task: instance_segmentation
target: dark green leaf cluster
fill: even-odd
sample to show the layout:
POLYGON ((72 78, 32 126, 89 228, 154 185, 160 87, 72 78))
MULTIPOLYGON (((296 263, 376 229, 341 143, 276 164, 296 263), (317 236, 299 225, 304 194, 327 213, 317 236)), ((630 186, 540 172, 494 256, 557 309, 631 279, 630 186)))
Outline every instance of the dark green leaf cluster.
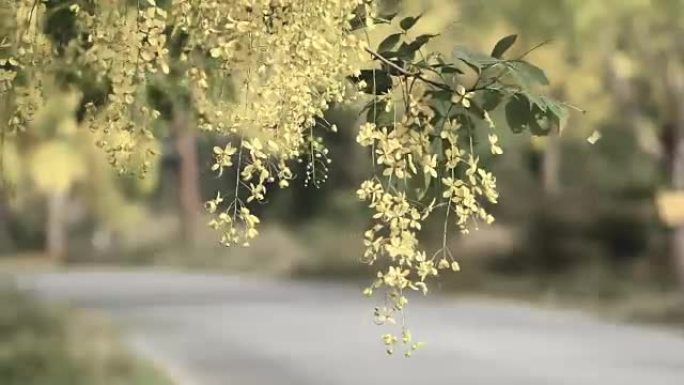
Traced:
MULTIPOLYGON (((367 50, 377 64, 372 68, 363 69, 359 76, 350 78, 353 82, 362 83, 361 90, 369 95, 382 96, 392 92, 400 81, 420 82, 427 86, 434 100, 435 120, 453 119, 464 113, 472 118, 484 119, 486 113, 503 106, 508 126, 515 133, 528 131, 534 135, 546 135, 555 130, 560 131, 567 118, 567 111, 562 103, 537 92, 538 87, 549 85, 545 71, 524 59, 529 51, 519 57, 507 58, 506 54, 516 42, 518 35, 510 35, 503 38, 495 45, 490 55, 479 53, 460 47, 453 50, 451 58, 432 52, 425 54, 421 51, 437 35, 424 34, 412 39, 409 35, 410 30, 420 20, 420 16, 402 18, 399 22, 400 32, 387 35, 374 50, 367 50), (458 93, 459 86, 465 87, 465 94, 472 96, 472 101, 466 106, 454 106, 453 100, 463 96, 458 93), (464 86, 469 76, 474 74, 477 80, 468 87, 464 86)), ((364 108, 369 122, 374 122, 381 126, 388 126, 394 113, 385 111, 387 102, 383 99, 376 99, 364 108)), ((391 24, 394 14, 382 19, 391 24)))

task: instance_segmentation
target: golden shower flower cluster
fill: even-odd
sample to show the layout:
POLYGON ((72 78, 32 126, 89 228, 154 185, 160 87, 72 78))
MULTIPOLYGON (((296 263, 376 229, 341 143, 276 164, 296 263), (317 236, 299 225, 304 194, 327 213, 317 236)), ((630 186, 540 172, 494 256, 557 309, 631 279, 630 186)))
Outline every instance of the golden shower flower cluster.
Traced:
POLYGON ((3 118, 6 122, 10 132, 22 131, 29 125, 32 118, 45 103, 45 88, 50 85, 43 69, 53 67, 51 47, 49 39, 41 33, 41 26, 38 20, 34 15, 40 5, 34 1, 26 0, 3 0, 0 4, 0 14, 3 18, 0 39, 0 98, 5 102, 4 106, 11 105, 11 111, 3 118))
MULTIPOLYGON (((425 85, 404 83, 398 86, 403 89, 403 99, 393 103, 404 108, 403 113, 381 127, 372 121, 361 125, 357 138, 359 145, 370 148, 375 163, 376 175, 362 183, 357 195, 372 211, 373 224, 364 234, 364 262, 372 264, 382 257, 389 260, 387 269, 377 273, 377 278, 364 293, 371 295, 378 289, 384 288, 387 305, 380 310, 382 322, 394 324, 397 318, 401 319, 400 335, 386 334, 383 340, 390 354, 399 342, 403 345, 405 355, 411 355, 420 345, 405 337, 411 333, 404 323, 403 309, 408 302, 405 292, 409 290, 428 293, 428 278, 439 276, 441 270, 458 271, 460 268, 448 246, 449 227, 451 222, 465 234, 479 220, 490 224, 494 219, 485 208, 485 203, 496 203, 498 196, 495 177, 481 167, 472 147, 464 146, 460 136, 468 137, 468 131, 455 119, 436 120, 432 97, 425 85), (442 248, 429 254, 419 244, 419 235, 427 218, 439 210, 445 215, 442 248), (416 181, 437 179, 444 174, 434 191, 424 191, 416 195, 410 187, 416 181), (456 220, 450 219, 451 214, 456 220)), ((465 92, 457 92, 449 100, 448 109, 467 113, 470 106, 465 92)))
POLYGON ((182 108, 202 130, 225 140, 213 149, 212 171, 233 185, 204 204, 212 217, 209 226, 218 232, 222 245, 248 245, 258 234, 259 218, 252 213, 254 205, 265 203, 269 189, 288 187, 294 179, 293 162, 306 162, 304 184, 317 188, 326 181, 330 161, 322 133, 338 131, 323 115, 331 105, 355 100, 367 103, 362 111, 367 120, 357 129, 357 143, 368 150, 373 175, 362 183, 356 195, 371 209, 371 222, 364 234, 364 262, 381 266, 365 295, 382 291, 385 305, 374 310, 376 324, 398 324, 399 330, 381 337, 390 354, 400 345, 407 357, 420 347, 404 322, 409 290, 427 294, 429 280, 444 271, 460 270, 447 238, 455 229, 464 234, 494 219, 488 208, 499 200, 495 176, 484 167, 483 154, 476 151, 475 142, 485 136, 491 156, 503 154, 490 113, 503 104, 508 125, 515 133, 527 130, 539 135, 561 126, 565 113, 561 104, 529 91, 548 82, 541 70, 520 58, 503 59, 505 53, 515 41, 515 35, 502 39, 489 56, 458 50, 450 57, 425 50, 433 35, 416 35, 410 32, 421 16, 407 16, 394 23, 395 14, 380 14, 373 0, 166 0, 115 1, 69 0, 0 0, 0 100, 11 108, 3 117, 13 132, 27 129, 50 88, 76 88, 87 78, 105 90, 102 98, 82 96, 79 122, 90 129, 112 165, 122 172, 145 172, 158 152, 156 131, 163 119, 171 126, 182 108), (73 35, 66 41, 51 37, 43 27, 53 14, 67 11, 73 19, 73 35), (419 241, 429 218, 437 216, 443 224, 441 245, 435 250, 426 250, 419 241), (388 23, 399 29, 374 46, 363 29, 388 23), (165 83, 172 108, 151 100, 151 89, 165 83), (476 82, 463 81, 466 70, 476 75, 476 82))
POLYGON ((215 1, 175 1, 170 10, 175 29, 188 35, 188 40, 181 55, 181 61, 186 62, 187 86, 191 90, 201 129, 232 136, 235 141, 231 159, 227 158, 225 150, 215 149, 215 163, 211 168, 221 174, 229 165, 236 170, 235 190, 223 205, 217 208, 219 216, 212 221, 212 227, 221 230, 223 244, 247 244, 257 233, 257 221, 251 220, 249 203, 263 201, 270 186, 288 187, 293 176, 291 161, 303 158, 307 163, 306 183, 317 187, 327 178, 328 152, 320 136, 323 130, 334 131, 335 127, 325 123, 323 115, 331 103, 339 103, 349 98, 345 77, 359 71, 356 67, 363 58, 365 43, 350 31, 350 16, 360 6, 371 6, 362 0, 327 0, 315 1, 281 0, 254 0, 233 2, 215 1), (230 98, 213 98, 211 93, 222 92, 227 78, 234 92, 230 98), (209 58, 196 59, 198 50, 204 52, 209 58))

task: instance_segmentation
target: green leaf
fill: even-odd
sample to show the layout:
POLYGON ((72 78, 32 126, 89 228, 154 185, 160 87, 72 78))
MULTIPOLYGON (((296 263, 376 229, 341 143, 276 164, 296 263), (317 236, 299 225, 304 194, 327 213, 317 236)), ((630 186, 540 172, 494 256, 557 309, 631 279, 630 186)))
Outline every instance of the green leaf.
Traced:
POLYGON ((481 66, 478 61, 471 57, 470 52, 464 49, 458 47, 454 50, 453 54, 455 58, 461 61, 467 65, 475 72, 479 74, 481 71, 481 66))
POLYGON ((543 85, 549 85, 549 81, 544 71, 538 67, 534 65, 524 61, 512 61, 507 64, 514 74, 516 74, 528 85, 538 84, 543 85))
POLYGON ((351 31, 356 31, 362 29, 366 27, 366 16, 361 14, 357 13, 353 19, 349 21, 351 31))
POLYGON ((470 67, 474 71, 479 74, 482 70, 487 68, 493 65, 502 62, 498 59, 486 55, 475 53, 465 48, 461 47, 456 47, 452 53, 454 58, 461 61, 470 67))
POLYGON ((506 119, 510 129, 515 133, 520 133, 529 128, 529 123, 531 119, 531 107, 528 99, 522 94, 516 94, 509 101, 505 109, 506 119))
POLYGON ((366 118, 367 122, 375 123, 377 127, 389 127, 393 125, 394 121, 394 111, 393 106, 388 113, 386 110, 387 108, 387 101, 381 100, 374 100, 364 107, 364 109, 367 109, 366 118))
POLYGON ((555 101, 549 106, 548 111, 553 114, 556 120, 558 127, 559 132, 562 132, 566 126, 569 118, 569 114, 567 108, 555 101))
POLYGON ((539 97, 544 102, 543 116, 546 121, 548 121, 551 126, 550 129, 556 129, 560 132, 564 129, 567 123, 569 116, 567 109, 559 102, 544 96, 539 97))
POLYGON ((454 64, 445 62, 440 56, 436 57, 437 64, 432 64, 430 67, 434 70, 441 72, 443 74, 463 74, 463 71, 454 64))
POLYGON ((542 99, 548 113, 550 113, 556 117, 560 121, 566 120, 569 116, 567 109, 558 101, 541 95, 540 99, 542 99))
POLYGON ((365 93, 370 94, 380 95, 388 93, 393 88, 393 83, 389 73, 386 71, 378 69, 373 70, 371 69, 366 69, 361 71, 360 77, 351 77, 350 80, 357 83, 364 80, 367 86, 361 90, 365 93))
POLYGON ((451 102, 452 94, 451 92, 443 90, 433 90, 426 92, 431 98, 431 107, 435 112, 438 116, 448 118, 447 114, 450 108, 453 103, 451 102))
POLYGON ((439 36, 434 34, 424 34, 419 36, 413 41, 409 43, 402 43, 398 51, 398 56, 403 59, 408 61, 412 61, 415 57, 416 52, 422 48, 426 44, 434 37, 439 36))
POLYGON ((397 52, 397 57, 398 57, 406 61, 413 61, 415 57, 416 49, 414 49, 410 45, 406 43, 402 43, 399 48, 397 52))
POLYGON ((484 120, 485 115, 485 111, 476 101, 472 100, 471 99, 471 104, 469 108, 467 109, 467 113, 479 119, 480 120, 484 120))
POLYGON ((517 39, 517 35, 513 34, 505 37, 498 41, 495 46, 491 54, 492 57, 500 59, 507 50, 515 43, 517 39))
POLYGON ((382 54, 387 51, 391 51, 397 45, 401 38, 402 34, 400 33, 396 33, 388 36, 380 43, 377 49, 378 53, 382 54))
POLYGON ((563 116, 563 110, 552 100, 543 96, 539 96, 529 93, 518 93, 512 97, 506 107, 506 118, 511 129, 515 133, 519 133, 525 130, 529 130, 532 135, 539 136, 545 136, 556 129, 560 129, 561 125, 561 118, 557 113, 563 116))
POLYGON ((374 20, 376 23, 385 24, 389 24, 396 17, 398 13, 394 13, 382 14, 377 16, 374 20))
POLYGON ((428 54, 428 58, 423 59, 413 64, 418 67, 434 73, 447 75, 458 74, 463 74, 462 70, 454 64, 450 63, 446 63, 439 55, 434 57, 436 63, 430 63, 430 59, 432 59, 428 54))
POLYGON ((491 89, 487 89, 482 92, 482 108, 487 111, 491 111, 497 108, 503 99, 503 95, 500 91, 491 89))
POLYGON ((417 15, 419 16, 411 17, 407 17, 401 20, 400 22, 400 26, 402 30, 407 31, 411 29, 420 19, 423 15, 417 15))
POLYGON ((542 96, 532 92, 526 91, 528 90, 524 90, 519 93, 526 97, 530 103, 531 107, 538 106, 542 111, 546 111, 547 107, 545 100, 542 96))
POLYGON ((418 36, 415 40, 410 43, 409 44, 414 51, 416 51, 423 47, 426 44, 433 38, 438 36, 438 34, 423 34, 418 36))
POLYGON ((547 135, 553 128, 562 131, 566 124, 569 116, 566 108, 559 102, 546 96, 540 95, 527 91, 522 91, 520 94, 527 98, 530 103, 532 111, 536 121, 530 123, 531 132, 535 135, 547 135), (536 123, 539 127, 533 126, 536 123))
POLYGON ((439 67, 442 73, 445 74, 463 74, 463 71, 460 69, 456 67, 449 65, 444 65, 440 67, 439 67))
POLYGON ((532 107, 531 117, 528 122, 529 124, 530 132, 536 136, 545 136, 549 134, 554 127, 557 127, 557 125, 553 118, 553 116, 542 110, 536 105, 532 107))

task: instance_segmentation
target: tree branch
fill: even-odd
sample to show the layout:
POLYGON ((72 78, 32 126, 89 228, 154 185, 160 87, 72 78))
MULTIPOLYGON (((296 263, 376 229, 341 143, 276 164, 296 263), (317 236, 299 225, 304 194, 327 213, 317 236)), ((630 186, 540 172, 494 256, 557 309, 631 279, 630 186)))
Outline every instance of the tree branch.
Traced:
POLYGON ((407 77, 415 78, 440 89, 454 93, 456 92, 450 87, 446 85, 426 78, 419 72, 409 72, 405 69, 397 65, 378 53, 366 47, 365 51, 375 58, 387 65, 391 67, 403 75, 407 77))

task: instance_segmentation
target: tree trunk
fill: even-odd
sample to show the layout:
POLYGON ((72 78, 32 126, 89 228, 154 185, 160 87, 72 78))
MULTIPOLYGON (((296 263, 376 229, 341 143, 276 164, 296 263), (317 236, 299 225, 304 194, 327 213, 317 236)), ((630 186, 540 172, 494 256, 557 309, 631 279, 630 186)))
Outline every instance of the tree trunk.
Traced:
POLYGON ((192 245, 197 239, 197 234, 201 205, 201 196, 199 184, 198 155, 196 145, 196 139, 193 131, 188 127, 187 114, 177 108, 174 114, 171 128, 175 136, 175 143, 179 161, 178 164, 178 191, 180 214, 181 230, 184 241, 192 245))
MULTIPOLYGON (((678 224, 672 229, 671 240, 672 260, 681 287, 684 289, 684 224, 678 224)), ((684 135, 682 135, 684 127, 678 127, 679 134, 676 140, 675 149, 672 160, 672 183, 674 188, 684 194, 684 135)))
MULTIPOLYGON (((5 191, 4 186, 0 186, 0 252, 10 252, 15 246, 10 233, 10 213, 8 205, 8 195, 5 191)), ((0 174, 0 179, 2 176, 0 174)))
MULTIPOLYGON (((674 103, 673 108, 674 111, 673 118, 675 122, 670 128, 673 132, 667 136, 671 139, 670 164, 671 182, 674 189, 684 193, 684 68, 677 63, 670 62, 667 68, 667 82, 671 99, 674 103)), ((681 287, 684 291, 684 223, 680 223, 672 230, 671 239, 672 261, 681 287)))
POLYGON ((558 194, 560 190, 560 178, 561 156, 560 136, 558 132, 553 131, 548 134, 546 147, 544 148, 542 160, 542 175, 543 191, 546 196, 554 196, 558 194))
POLYGON ((62 263, 65 256, 67 245, 67 229, 65 204, 66 204, 67 192, 53 192, 48 195, 47 208, 46 235, 46 253, 54 262, 58 264, 62 263))
MULTIPOLYGON (((548 135, 546 144, 541 157, 541 179, 544 196, 552 198, 556 197, 561 191, 562 142, 560 127, 556 130, 551 130, 548 135)), ((556 87, 552 92, 553 96, 560 100, 565 99, 566 90, 562 87, 556 87)))

